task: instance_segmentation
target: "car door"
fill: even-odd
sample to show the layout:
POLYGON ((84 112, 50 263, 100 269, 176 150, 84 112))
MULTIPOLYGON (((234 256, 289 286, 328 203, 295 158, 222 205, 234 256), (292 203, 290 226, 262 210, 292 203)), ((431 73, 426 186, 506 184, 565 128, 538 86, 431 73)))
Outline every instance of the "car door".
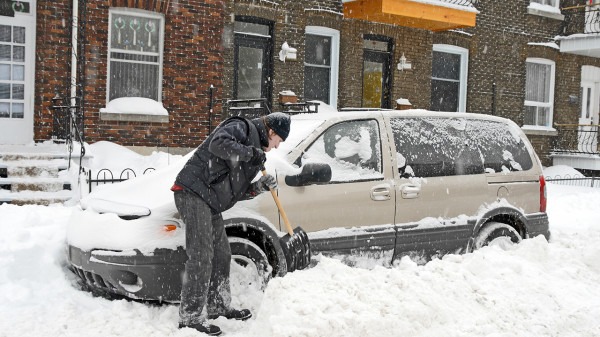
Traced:
POLYGON ((279 190, 282 203, 293 226, 300 226, 309 233, 312 247, 315 251, 352 251, 356 249, 393 249, 394 237, 393 221, 395 205, 395 195, 391 180, 391 165, 383 150, 389 147, 387 138, 382 138, 382 120, 378 117, 357 120, 341 121, 328 127, 303 149, 302 154, 295 162, 300 166, 310 163, 328 164, 331 168, 333 178, 327 183, 296 187, 284 185, 279 190))
POLYGON ((479 149, 473 144, 468 135, 469 122, 463 118, 425 117, 399 117, 390 119, 390 131, 393 135, 396 158, 395 180, 397 199, 395 221, 398 231, 396 246, 397 251, 424 258, 440 253, 452 252, 465 246, 472 232, 475 216, 481 205, 486 202, 487 184, 479 149))

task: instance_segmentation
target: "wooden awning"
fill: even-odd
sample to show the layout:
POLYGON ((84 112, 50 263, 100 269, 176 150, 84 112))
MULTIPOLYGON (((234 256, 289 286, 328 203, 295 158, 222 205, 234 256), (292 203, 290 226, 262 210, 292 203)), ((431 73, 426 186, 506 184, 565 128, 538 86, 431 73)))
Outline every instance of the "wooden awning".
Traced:
POLYGON ((458 28, 473 27, 476 25, 476 16, 477 12, 474 8, 469 6, 453 5, 439 1, 432 0, 426 1, 396 0, 358 0, 344 3, 344 17, 376 22, 385 23, 408 27, 423 29, 433 31, 441 31, 458 28))

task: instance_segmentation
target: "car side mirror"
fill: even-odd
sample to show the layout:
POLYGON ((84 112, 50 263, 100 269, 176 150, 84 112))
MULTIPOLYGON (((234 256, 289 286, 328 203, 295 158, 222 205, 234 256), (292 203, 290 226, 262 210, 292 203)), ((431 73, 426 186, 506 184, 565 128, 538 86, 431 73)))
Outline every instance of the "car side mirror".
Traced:
POLYGON ((316 163, 307 163, 302 167, 302 171, 296 175, 285 176, 285 181, 288 186, 305 186, 313 184, 326 183, 330 181, 332 176, 331 168, 328 164, 316 163))

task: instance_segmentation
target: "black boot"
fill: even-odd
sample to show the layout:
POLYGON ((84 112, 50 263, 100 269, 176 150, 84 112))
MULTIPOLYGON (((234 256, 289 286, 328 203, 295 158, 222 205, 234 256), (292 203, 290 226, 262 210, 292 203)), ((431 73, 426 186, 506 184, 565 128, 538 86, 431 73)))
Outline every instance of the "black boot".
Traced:
POLYGON ((222 333, 221 329, 217 326, 209 324, 207 321, 206 321, 199 323, 195 324, 185 325, 180 323, 179 325, 179 329, 186 328, 194 329, 202 333, 206 334, 210 336, 218 336, 222 333))
POLYGON ((212 314, 208 315, 209 320, 210 319, 215 319, 221 316, 226 317, 224 318, 231 319, 240 320, 244 321, 252 317, 252 315, 249 309, 242 309, 238 310, 234 309, 231 309, 225 313, 217 314, 212 314))

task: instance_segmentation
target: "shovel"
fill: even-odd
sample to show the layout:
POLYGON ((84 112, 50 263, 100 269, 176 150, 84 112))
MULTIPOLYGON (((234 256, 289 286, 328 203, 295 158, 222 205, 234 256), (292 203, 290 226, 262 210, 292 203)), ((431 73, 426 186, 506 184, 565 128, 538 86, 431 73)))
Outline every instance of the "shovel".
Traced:
MULTIPOLYGON (((286 260, 288 273, 296 270, 300 270, 305 268, 309 265, 311 257, 310 243, 306 232, 300 227, 293 229, 277 195, 275 190, 269 189, 277 206, 286 227, 287 234, 280 239, 280 243, 286 260)), ((267 175, 266 170, 262 169, 263 176, 267 175)))

